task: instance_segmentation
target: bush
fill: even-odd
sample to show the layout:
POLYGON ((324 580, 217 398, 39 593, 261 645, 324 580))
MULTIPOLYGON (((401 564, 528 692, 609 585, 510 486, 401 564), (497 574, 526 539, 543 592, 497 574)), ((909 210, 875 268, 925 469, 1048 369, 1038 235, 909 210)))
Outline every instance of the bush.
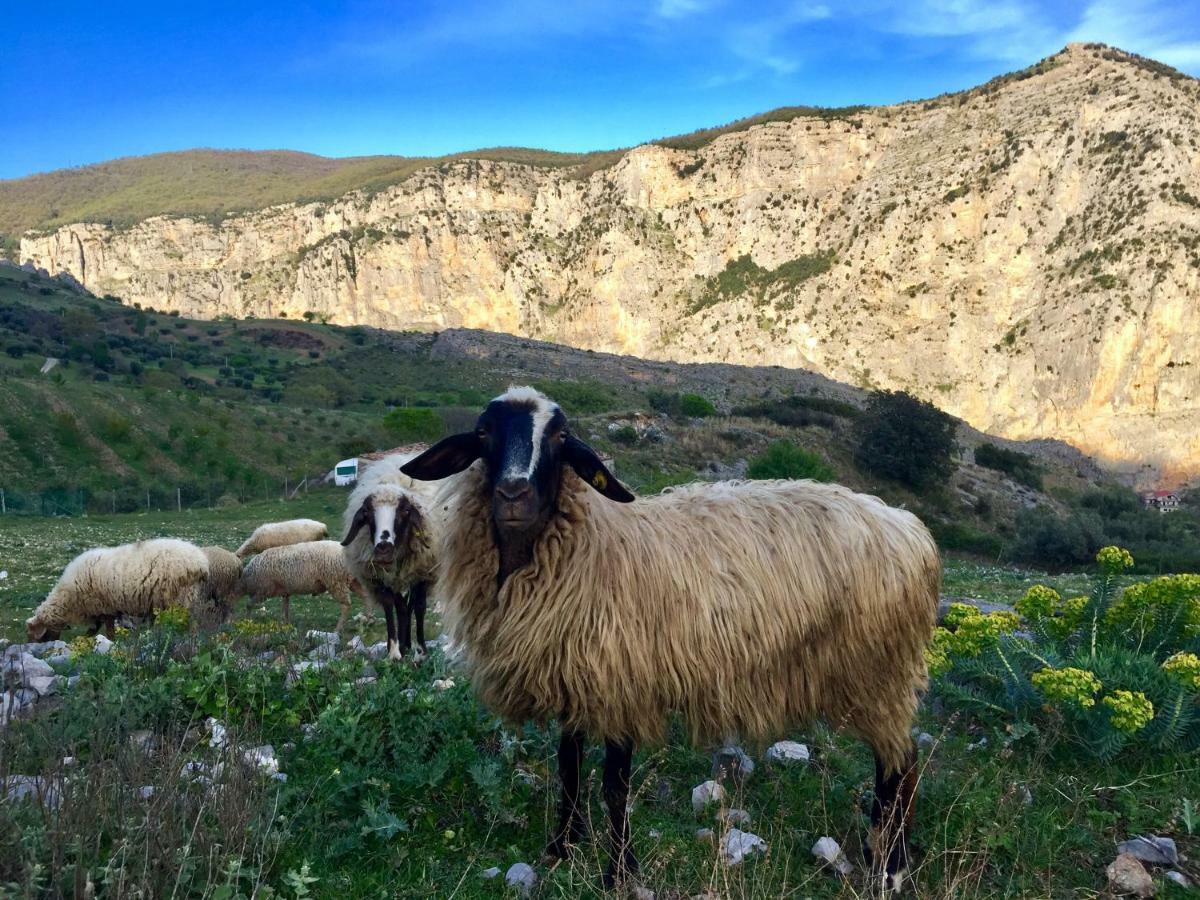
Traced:
POLYGON ((747 473, 751 479, 809 479, 822 482, 829 482, 835 479, 837 473, 818 455, 808 451, 788 441, 775 441, 760 455, 750 462, 747 473))
POLYGON ((1118 592, 1119 579, 1134 562, 1128 551, 1106 546, 1095 555, 1099 569, 1091 595, 1064 599, 1050 587, 1034 586, 1016 604, 1024 621, 1024 631, 1012 612, 985 616, 972 607, 955 604, 934 637, 928 656, 932 673, 940 675, 936 688, 947 699, 1016 737, 1039 732, 1049 744, 1107 760, 1121 753, 1151 755, 1191 749, 1200 744, 1200 660, 1193 652, 1200 629, 1200 576, 1180 576, 1131 585, 1118 592))
POLYGON ((788 427, 804 427, 815 425, 832 428, 836 417, 856 419, 860 411, 851 404, 836 400, 816 396, 794 395, 787 398, 776 400, 765 400, 736 407, 732 410, 733 415, 751 418, 763 418, 788 427))
POLYGON ((415 407, 398 407, 387 413, 383 420, 383 427, 396 439, 402 443, 431 442, 438 440, 444 434, 444 426, 442 421, 432 409, 415 407))
POLYGON ((1086 563, 1103 543, 1103 534, 1096 517, 1076 514, 1063 518, 1044 506, 1019 511, 1016 520, 1016 539, 1009 549, 1012 559, 1056 570, 1061 570, 1086 563))
POLYGON ((1030 455, 985 443, 977 447, 974 454, 977 465, 1006 473, 1016 481, 1038 491, 1042 490, 1042 476, 1040 470, 1030 455))
POLYGON ((600 413, 612 410, 616 405, 616 397, 609 387, 596 382, 584 381, 561 382, 535 381, 533 386, 561 406, 568 415, 583 415, 600 413))
POLYGON ((859 423, 855 461, 862 469, 919 489, 948 478, 954 469, 952 454, 955 447, 956 423, 950 416, 930 404, 902 392, 873 392, 859 423))
POLYGON ((614 441, 621 444, 630 445, 636 443, 638 439, 638 434, 635 428, 630 425, 624 425, 610 432, 610 438, 614 441))
POLYGON ((716 414, 716 410, 713 404, 701 395, 688 393, 681 396, 680 401, 680 409, 683 415, 694 418, 701 418, 710 417, 716 414))

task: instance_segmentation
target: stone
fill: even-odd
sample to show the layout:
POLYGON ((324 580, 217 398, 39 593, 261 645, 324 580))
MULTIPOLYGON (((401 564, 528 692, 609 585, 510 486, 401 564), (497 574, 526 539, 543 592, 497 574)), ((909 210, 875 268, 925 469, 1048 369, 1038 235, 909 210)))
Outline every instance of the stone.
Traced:
POLYGON ((0 725, 6 725, 11 719, 15 717, 20 707, 19 701, 8 692, 0 692, 0 725))
POLYGON ((847 858, 836 840, 827 836, 823 836, 811 847, 811 853, 835 869, 839 874, 846 876, 853 872, 854 866, 847 858))
POLYGON ((368 649, 360 635, 354 635, 347 644, 347 650, 358 655, 366 655, 368 649))
POLYGON ((1165 873, 1166 879, 1186 889, 1190 889, 1193 883, 1186 875, 1176 870, 1172 870, 1165 873))
POLYGON ((1115 894, 1147 898, 1155 895, 1155 886, 1151 877, 1137 857, 1129 853, 1120 853, 1106 869, 1109 886, 1115 894))
POLYGON ((1142 862, 1152 865, 1167 867, 1173 867, 1179 865, 1179 857, 1175 841, 1169 837, 1149 836, 1139 835, 1118 845, 1118 853, 1127 853, 1132 855, 1142 862))
POLYGON ((155 785, 146 785, 138 788, 138 798, 144 800, 148 800, 152 798, 156 791, 155 785))
POLYGON ((4 799, 8 802, 19 802, 23 801, 40 802, 50 809, 55 809, 62 803, 62 779, 23 775, 10 775, 3 780, 4 799))
POLYGON ((206 721, 206 726, 209 733, 209 742, 212 747, 216 749, 221 749, 225 748, 228 742, 227 737, 227 731, 224 725, 213 717, 209 717, 206 721))
POLYGON ((377 676, 362 676, 355 679, 354 684, 361 687, 377 682, 377 676))
POLYGON ((766 757, 769 762, 788 765, 793 764, 805 764, 811 761, 811 756, 809 750, 805 744, 792 741, 781 741, 774 744, 767 750, 766 757))
POLYGON ((455 684, 454 680, 450 677, 445 679, 435 679, 432 683, 432 688, 436 691, 442 692, 454 688, 455 684))
POLYGON ((388 656, 387 641, 380 641, 367 648, 367 655, 373 660, 381 660, 388 656))
POLYGON ((656 895, 653 891, 646 887, 641 885, 635 885, 630 889, 629 894, 632 900, 656 900, 656 895))
POLYGON ((266 744, 244 750, 242 754, 242 760, 247 766, 261 771, 269 775, 273 775, 279 772, 279 764, 273 745, 266 744))
POLYGON ((6 660, 4 666, 4 684, 28 685, 31 678, 40 677, 53 677, 54 671, 50 664, 28 652, 24 652, 6 660))
POLYGON ((527 863, 519 862, 512 865, 506 873, 505 878, 506 885, 515 889, 523 896, 528 896, 536 885, 538 880, 536 872, 527 863))
POLYGON ((751 816, 746 810, 733 808, 720 812, 719 820, 726 825, 742 827, 751 825, 751 816))
POLYGON ((60 651, 43 657, 44 661, 54 667, 70 665, 74 657, 67 651, 60 651))
POLYGON ((916 744, 919 750, 924 751, 930 750, 936 745, 936 740, 933 735, 926 732, 922 732, 916 736, 916 744))
POLYGON ((286 783, 288 779, 287 774, 282 772, 273 772, 270 777, 274 780, 281 783, 286 783))
POLYGON ((755 763, 741 747, 734 745, 726 745, 714 753, 711 777, 716 780, 721 780, 723 776, 728 776, 737 787, 742 787, 755 770, 755 763))
POLYGON ((157 742, 154 733, 150 730, 144 729, 133 732, 129 736, 129 741, 132 746, 146 754, 150 754, 153 750, 157 742))
POLYGON ((27 683, 29 688, 35 691, 40 698, 57 692, 57 676, 50 676, 39 676, 28 678, 27 683))
POLYGON ((716 843, 716 836, 713 829, 705 827, 696 830, 695 835, 696 842, 707 843, 716 843))
POLYGON ((106 655, 113 649, 114 642, 101 633, 94 636, 94 652, 101 655, 106 655))
POLYGON ((73 688, 77 685, 80 680, 81 676, 77 675, 72 675, 74 676, 69 676, 66 680, 66 685, 68 689, 73 688))
POLYGON ((480 871, 480 877, 489 880, 493 879, 499 876, 501 872, 500 867, 493 866, 480 871))
POLYGON ((311 660, 326 661, 336 658, 337 654, 337 645, 333 643, 324 642, 319 644, 310 651, 308 655, 311 660))
POLYGON ((310 630, 305 633, 306 640, 321 644, 330 644, 337 646, 340 642, 340 636, 337 632, 333 632, 314 630, 310 630))
POLYGON ((767 849, 767 844, 762 838, 752 833, 733 828, 727 832, 722 843, 722 855, 726 865, 733 866, 740 864, 747 856, 765 853, 767 849))
POLYGON ((698 816, 704 813, 710 804, 719 804, 723 802, 726 796, 725 788, 718 782, 711 779, 693 788, 691 795, 691 801, 694 812, 698 816))
POLYGON ((16 690, 13 694, 22 709, 33 705, 39 698, 39 694, 32 687, 24 687, 16 690))

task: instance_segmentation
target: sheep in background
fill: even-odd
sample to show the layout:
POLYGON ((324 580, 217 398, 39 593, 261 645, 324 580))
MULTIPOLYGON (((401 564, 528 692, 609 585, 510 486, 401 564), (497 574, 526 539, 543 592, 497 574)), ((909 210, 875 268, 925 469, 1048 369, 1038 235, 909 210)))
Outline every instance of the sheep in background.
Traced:
POLYGON ((411 624, 415 617, 417 652, 423 655, 426 651, 424 624, 429 584, 434 578, 435 562, 429 535, 432 488, 403 474, 399 469, 417 454, 397 454, 374 461, 360 478, 348 501, 345 513, 345 536, 342 542, 346 564, 372 601, 383 608, 386 619, 389 658, 400 660, 412 644, 411 624))
POLYGON ((113 547, 96 548, 85 552, 68 564, 55 586, 26 622, 28 641, 56 640, 69 625, 103 623, 110 632, 113 620, 123 614, 133 617, 150 616, 167 607, 181 605, 193 611, 204 606, 209 576, 209 561, 200 549, 187 542, 173 539, 154 539, 113 547))
POLYGON ((482 702, 511 721, 559 719, 563 730, 558 756, 563 789, 558 827, 547 850, 562 858, 584 830, 578 797, 585 734, 606 742, 603 791, 610 818, 611 861, 605 876, 609 883, 638 869, 630 844, 627 801, 633 746, 661 739, 668 712, 679 712, 698 741, 717 741, 733 734, 758 740, 818 717, 858 734, 874 749, 876 775, 868 858, 884 865, 883 886, 899 891, 908 863, 908 836, 915 807, 916 753, 910 728, 927 675, 924 651, 930 639, 938 600, 940 561, 935 543, 917 517, 840 486, 801 481, 728 482, 684 487, 635 502, 588 446, 571 434, 560 407, 530 388, 515 388, 488 405, 473 432, 448 437, 402 468, 416 479, 453 478, 439 491, 438 590, 446 627, 462 653, 482 702))
POLYGON ((258 526, 250 536, 235 552, 236 557, 243 559, 248 556, 271 548, 305 542, 320 541, 328 536, 328 528, 324 523, 310 519, 295 519, 281 522, 267 523, 258 526))
POLYGON ((341 546, 337 541, 325 540, 292 544, 264 550, 248 563, 242 572, 239 591, 256 602, 275 597, 282 597, 284 620, 290 622, 290 598, 294 595, 310 595, 330 593, 342 608, 335 629, 340 634, 351 609, 351 591, 362 594, 362 589, 346 566, 341 546))
POLYGON ((242 562, 234 553, 218 546, 206 546, 201 548, 208 561, 209 567, 209 577, 207 583, 207 597, 214 622, 218 623, 226 620, 232 612, 236 601, 241 595, 242 562))

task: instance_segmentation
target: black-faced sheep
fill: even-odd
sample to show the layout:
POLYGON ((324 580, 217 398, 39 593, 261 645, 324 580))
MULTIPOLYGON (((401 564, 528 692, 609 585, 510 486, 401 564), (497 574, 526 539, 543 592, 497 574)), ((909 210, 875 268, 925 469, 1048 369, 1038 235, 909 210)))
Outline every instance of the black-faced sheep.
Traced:
POLYGON ((235 552, 236 556, 243 559, 248 556, 271 548, 305 542, 320 541, 328 536, 328 528, 324 523, 310 519, 296 519, 274 523, 266 523, 257 527, 251 535, 235 552))
POLYGON ((56 639, 67 626, 104 623, 110 628, 113 620, 123 614, 134 617, 152 616, 161 609, 178 605, 194 610, 204 606, 209 574, 208 560, 200 549, 187 542, 171 539, 154 539, 114 547, 96 548, 85 552, 68 564, 57 583, 26 623, 28 639, 34 641, 56 639))
POLYGON ((282 597, 284 621, 290 621, 290 596, 329 593, 340 604, 341 611, 334 630, 340 633, 350 612, 352 592, 362 593, 362 589, 345 565, 341 545, 335 541, 328 540, 298 543, 270 548, 259 553, 243 569, 240 584, 240 594, 247 594, 255 603, 274 597, 282 597))
POLYGON ((609 882, 638 867, 628 842, 627 793, 634 745, 660 739, 668 712, 679 712, 698 741, 717 741, 734 734, 758 740, 818 718, 861 736, 875 752, 876 778, 869 849, 884 867, 884 885, 898 890, 908 863, 908 836, 915 805, 916 754, 910 731, 920 692, 928 682, 924 655, 937 609, 940 563, 935 543, 917 517, 839 486, 800 481, 731 482, 689 486, 635 502, 587 445, 571 434, 559 407, 532 389, 518 387, 489 404, 473 432, 448 437, 402 468, 415 479, 451 478, 438 494, 443 519, 437 533, 438 591, 447 630, 458 645, 484 704, 513 721, 559 719, 563 733, 558 754, 563 790, 559 824, 548 850, 561 858, 581 832, 579 778, 585 733, 606 743, 603 789, 612 836, 609 882))
POLYGON ((399 661, 412 645, 411 625, 415 617, 417 652, 424 655, 426 649, 424 629, 428 590, 435 573, 435 560, 430 542, 430 520, 431 486, 415 482, 399 470, 416 454, 396 454, 371 463, 359 480, 348 501, 345 516, 345 536, 342 542, 347 567, 363 587, 368 597, 383 608, 386 620, 389 658, 399 661))

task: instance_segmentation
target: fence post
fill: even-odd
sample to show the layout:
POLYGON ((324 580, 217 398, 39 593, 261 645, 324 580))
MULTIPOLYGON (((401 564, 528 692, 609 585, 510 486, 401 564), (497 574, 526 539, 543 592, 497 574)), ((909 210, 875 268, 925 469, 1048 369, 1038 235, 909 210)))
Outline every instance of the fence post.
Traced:
POLYGON ((146 494, 146 509, 148 513, 150 510, 150 491, 151 490, 147 489, 146 494))
POLYGON ((0 488, 0 514, 6 514, 6 500, 4 490, 0 488))
POLYGON ((177 511, 181 513, 181 490, 177 485, 177 511))

